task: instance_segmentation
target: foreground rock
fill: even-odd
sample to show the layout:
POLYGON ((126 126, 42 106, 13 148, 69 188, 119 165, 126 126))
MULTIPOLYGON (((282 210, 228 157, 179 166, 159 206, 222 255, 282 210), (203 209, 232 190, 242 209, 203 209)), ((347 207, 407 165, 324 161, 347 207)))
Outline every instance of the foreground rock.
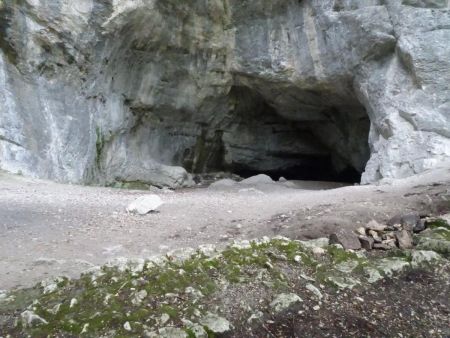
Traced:
POLYGON ((145 196, 139 197, 138 199, 131 203, 130 203, 126 209, 127 212, 131 213, 135 213, 141 215, 145 215, 153 211, 156 211, 163 203, 162 199, 159 196, 155 195, 147 195, 145 196))

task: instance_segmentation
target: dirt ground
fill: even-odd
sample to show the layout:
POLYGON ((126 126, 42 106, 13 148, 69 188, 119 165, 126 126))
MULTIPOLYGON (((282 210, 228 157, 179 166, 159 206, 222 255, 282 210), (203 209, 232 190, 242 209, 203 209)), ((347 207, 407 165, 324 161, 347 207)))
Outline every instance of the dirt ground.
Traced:
POLYGON ((355 228, 371 219, 383 221, 398 213, 412 210, 427 214, 447 212, 450 207, 450 165, 421 175, 387 184, 343 187, 321 182, 294 182, 245 186, 240 184, 232 187, 202 188, 158 193, 165 203, 157 213, 141 216, 127 214, 125 208, 130 202, 149 192, 141 191, 67 185, 0 173, 0 284, 0 289, 30 286, 44 278, 62 275, 74 277, 89 268, 120 257, 133 258, 145 258, 181 247, 196 247, 202 244, 225 244, 236 239, 250 239, 265 236, 283 235, 297 239, 307 239, 326 236, 339 226, 355 228))

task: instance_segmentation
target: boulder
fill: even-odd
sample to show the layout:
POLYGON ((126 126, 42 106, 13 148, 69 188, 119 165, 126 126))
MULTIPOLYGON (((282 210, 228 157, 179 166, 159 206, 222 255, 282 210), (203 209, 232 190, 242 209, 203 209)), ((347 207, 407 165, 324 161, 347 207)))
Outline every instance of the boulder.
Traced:
POLYGON ((371 220, 365 227, 366 229, 371 230, 378 232, 380 232, 384 231, 387 227, 386 225, 378 223, 377 221, 373 220, 371 220))
POLYGON ((365 236, 359 236, 359 240, 363 249, 368 250, 368 251, 373 249, 374 241, 375 240, 371 237, 365 236))
POLYGON ((270 176, 263 174, 258 174, 260 175, 253 176, 243 180, 239 183, 246 185, 253 185, 266 184, 270 184, 274 183, 274 182, 270 176))
POLYGON ((329 239, 329 243, 332 244, 338 244, 342 245, 343 248, 348 250, 349 249, 356 250, 361 249, 361 244, 358 237, 353 231, 346 229, 341 229, 336 232, 330 235, 329 239))
POLYGON ((162 204, 163 206, 163 202, 161 199, 158 195, 147 195, 145 196, 139 197, 138 199, 131 203, 130 203, 126 209, 127 212, 131 213, 135 213, 140 215, 144 215, 157 210, 162 204))
POLYGON ((412 235, 409 231, 405 230, 403 230, 396 232, 395 235, 397 242, 398 247, 401 249, 409 249, 413 247, 413 240, 412 235))

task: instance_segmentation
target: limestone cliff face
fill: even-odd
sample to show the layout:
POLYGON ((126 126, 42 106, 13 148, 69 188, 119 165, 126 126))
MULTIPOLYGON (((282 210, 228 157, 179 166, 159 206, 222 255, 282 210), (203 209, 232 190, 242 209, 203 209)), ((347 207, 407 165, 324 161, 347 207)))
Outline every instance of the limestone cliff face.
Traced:
POLYGON ((399 178, 423 171, 450 157, 450 4, 446 0, 78 0, 0 0, 0 168, 29 175, 70 182, 110 184, 116 182, 144 181, 158 185, 180 186, 189 181, 188 173, 228 170, 240 173, 253 172, 332 173, 337 175, 349 169, 362 174, 362 182, 372 182, 385 178, 399 178))

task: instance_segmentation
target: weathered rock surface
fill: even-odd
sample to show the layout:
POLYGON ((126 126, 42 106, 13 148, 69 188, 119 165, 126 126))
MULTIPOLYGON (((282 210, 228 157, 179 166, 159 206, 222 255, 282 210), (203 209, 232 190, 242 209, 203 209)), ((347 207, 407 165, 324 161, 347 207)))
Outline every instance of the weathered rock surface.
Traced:
POLYGON ((178 187, 190 182, 188 172, 229 170, 239 173, 267 172, 302 175, 306 178, 352 176, 362 173, 362 182, 372 182, 385 178, 399 178, 423 171, 450 157, 450 45, 450 18, 448 1, 426 0, 338 0, 278 1, 218 0, 141 0, 99 1, 1 0, 0 6, 0 168, 29 175, 71 182, 110 184, 117 182, 144 182, 160 186, 178 187))

